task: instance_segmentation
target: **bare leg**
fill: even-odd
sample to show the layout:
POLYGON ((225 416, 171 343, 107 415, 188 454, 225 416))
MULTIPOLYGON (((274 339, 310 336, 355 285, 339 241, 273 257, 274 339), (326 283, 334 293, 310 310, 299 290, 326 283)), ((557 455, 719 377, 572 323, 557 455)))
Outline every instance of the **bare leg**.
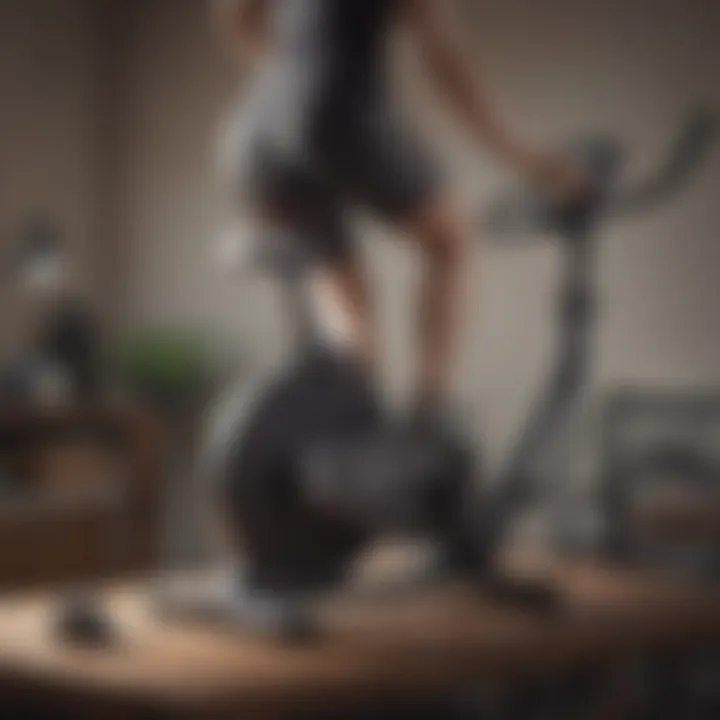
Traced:
MULTIPOLYGON (((442 198, 420 209, 402 224, 412 242, 423 252, 424 274, 419 305, 419 362, 416 391, 419 402, 433 402, 449 393, 465 298, 469 252, 471 236, 463 214, 455 205, 442 198)), ((377 366, 376 335, 368 285, 362 265, 357 258, 353 257, 327 266, 313 279, 320 317, 342 346, 359 356, 373 372, 377 366)))
MULTIPOLYGON (((411 240, 423 253, 424 274, 419 303, 418 329, 419 333, 419 357, 416 386, 418 402, 432 402, 447 395, 450 389, 453 367, 462 321, 462 313, 466 297, 466 286, 471 234, 462 212, 452 203, 444 199, 439 199, 421 209, 402 223, 411 240)), ((341 264, 335 264, 324 269, 316 281, 316 286, 321 294, 321 307, 326 309, 335 308, 336 317, 342 318, 343 334, 347 345, 355 352, 374 370, 377 364, 376 335, 371 308, 370 295, 363 269, 359 261, 353 259, 341 264)))
MULTIPOLYGON (((377 366, 376 347, 376 338, 370 294, 364 267, 354 249, 315 265, 307 279, 310 284, 311 298, 317 329, 325 341, 348 354, 357 357, 373 374, 377 366)), ((296 226, 300 228, 299 234, 308 233, 302 221, 293 221, 292 216, 278 208, 256 207, 252 216, 260 233, 286 229, 291 236, 296 226)), ((313 229, 308 232, 321 234, 325 228, 313 229)), ((340 231, 333 227, 334 232, 340 231)))
POLYGON ((470 243, 470 231, 462 212, 454 205, 446 200, 438 200, 422 209, 410 218, 405 226, 413 240, 422 251, 424 260, 424 275, 419 304, 419 363, 416 390, 419 402, 432 402, 447 395, 450 389, 454 359, 461 327, 463 310, 466 298, 466 288, 470 243))
POLYGON ((360 359, 368 368, 371 373, 375 373, 377 366, 376 337, 370 294, 364 270, 359 260, 354 258, 327 265, 313 278, 313 285, 318 305, 318 312, 323 323, 329 328, 329 332, 335 335, 338 344, 360 359))

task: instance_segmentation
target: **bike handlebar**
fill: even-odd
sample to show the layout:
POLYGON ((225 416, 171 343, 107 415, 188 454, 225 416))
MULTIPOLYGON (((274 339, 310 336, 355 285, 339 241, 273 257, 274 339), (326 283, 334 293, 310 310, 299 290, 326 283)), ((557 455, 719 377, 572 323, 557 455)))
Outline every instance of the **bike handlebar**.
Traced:
POLYGON ((544 189, 533 186, 523 186, 503 195, 482 214, 481 223, 493 236, 518 240, 530 234, 552 234, 571 239, 598 222, 604 217, 625 216, 650 208, 676 192, 681 185, 688 180, 709 152, 717 133, 718 117, 710 111, 702 109, 691 114, 678 133, 665 161, 652 175, 633 186, 620 188, 620 173, 626 157, 625 149, 617 139, 605 136, 587 138, 575 144, 568 153, 587 175, 591 191, 574 202, 560 202, 544 189))
POLYGON ((716 138, 718 127, 718 117, 708 109, 699 109, 689 117, 670 150, 664 164, 651 176, 633 186, 620 190, 612 200, 611 209, 614 215, 625 215, 644 210, 655 205, 674 193, 682 184, 688 180, 707 154, 716 138))

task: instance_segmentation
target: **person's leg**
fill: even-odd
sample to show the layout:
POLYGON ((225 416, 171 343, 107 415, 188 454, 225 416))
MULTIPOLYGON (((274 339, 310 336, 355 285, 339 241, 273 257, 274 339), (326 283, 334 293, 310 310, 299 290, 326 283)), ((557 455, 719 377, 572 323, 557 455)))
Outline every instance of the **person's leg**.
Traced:
POLYGON ((339 342, 354 355, 358 356, 371 373, 375 374, 377 367, 376 335, 370 293, 364 267, 358 256, 352 255, 340 260, 323 263, 314 274, 313 282, 319 313, 331 333, 337 333, 339 342))
POLYGON ((258 159, 255 169, 252 203, 253 213, 259 224, 287 234, 300 245, 307 258, 309 294, 318 339, 351 356, 355 356, 373 372, 375 368, 375 337, 369 291, 362 260, 357 251, 350 225, 347 221, 344 202, 327 179, 308 168, 287 165, 267 153, 258 159))
POLYGON ((334 159, 342 187, 361 204, 376 212, 407 238, 421 251, 425 269, 419 307, 419 328, 417 402, 436 403, 449 394, 464 302, 470 231, 462 212, 449 197, 444 173, 425 143, 393 106, 378 105, 367 108, 343 129, 345 142, 337 142, 334 159))
POLYGON ((309 305, 316 339, 325 345, 357 359, 374 375, 377 361, 375 349, 376 338, 370 293, 363 263, 353 246, 349 231, 329 205, 324 207, 321 217, 280 212, 277 208, 255 208, 254 221, 260 236, 276 232, 287 234, 293 243, 299 243, 307 259, 304 296, 309 305))
POLYGON ((440 195, 410 215, 403 224, 411 239, 423 253, 423 276, 418 307, 418 343, 419 347, 416 391, 418 403, 434 405, 450 393, 455 359, 461 333, 468 278, 471 230, 464 214, 456 204, 440 195))
MULTIPOLYGON (((423 274, 417 308, 417 339, 418 345, 415 402, 431 409, 450 394, 457 351, 463 326, 472 233, 464 214, 457 204, 439 195, 418 209, 394 223, 422 254, 423 274)), ((354 253, 322 264, 314 279, 320 301, 320 313, 326 320, 326 326, 336 328, 345 346, 350 348, 374 371, 378 363, 376 330, 369 286, 362 264, 354 253)))
MULTIPOLYGON (((349 198, 325 153, 310 143, 304 149, 298 146, 289 155, 283 137, 277 137, 267 110, 261 107, 245 129, 244 140, 239 143, 225 164, 224 189, 227 196, 225 202, 231 214, 251 219, 260 226, 274 225, 297 237, 312 257, 311 296, 324 339, 330 334, 332 343, 359 357, 373 372, 376 365, 376 335, 374 331, 369 289, 361 257, 355 250, 351 229, 344 214, 349 198)), ((350 162, 351 175, 354 165, 350 162)))

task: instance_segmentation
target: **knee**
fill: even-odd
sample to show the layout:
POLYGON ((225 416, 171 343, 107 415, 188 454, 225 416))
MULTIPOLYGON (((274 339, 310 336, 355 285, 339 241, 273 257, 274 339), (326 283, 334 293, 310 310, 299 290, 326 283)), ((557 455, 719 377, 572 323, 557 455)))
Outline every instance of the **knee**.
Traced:
POLYGON ((471 233, 469 223, 465 213, 457 208, 444 205, 440 207, 432 208, 419 218, 416 225, 416 235, 424 255, 430 262, 446 266, 460 266, 467 262, 471 247, 471 233))

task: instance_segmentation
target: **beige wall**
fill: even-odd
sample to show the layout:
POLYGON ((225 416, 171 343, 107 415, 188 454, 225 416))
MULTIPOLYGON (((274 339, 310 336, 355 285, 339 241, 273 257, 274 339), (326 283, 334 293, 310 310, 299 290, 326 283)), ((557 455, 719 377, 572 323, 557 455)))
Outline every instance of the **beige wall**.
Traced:
MULTIPOLYGON (((122 230, 116 237, 123 268, 122 316, 127 323, 177 319, 211 325, 229 343, 251 344, 254 352, 273 355, 282 329, 270 296, 253 288, 228 288, 217 281, 207 260, 209 243, 217 229, 217 203, 213 177, 213 154, 219 119, 234 92, 230 72, 214 51, 205 21, 205 4, 196 0, 151 0, 134 4, 119 64, 121 93, 116 96, 119 140, 115 208, 122 230)), ((678 3, 671 0, 546 0, 529 4, 526 0, 468 0, 464 4, 477 59, 483 60, 510 113, 529 134, 541 140, 559 139, 579 129, 611 129, 628 139, 634 151, 630 171, 634 176, 650 165, 686 106, 702 96, 720 104, 716 73, 720 52, 710 13, 714 4, 703 0, 678 3)), ((720 212, 716 196, 720 178, 720 152, 675 201, 648 216, 610 226, 600 257, 600 281, 605 304, 601 320, 597 376, 602 383, 624 378, 691 383, 720 381, 720 326, 717 322, 720 212)), ((552 247, 540 245, 517 252, 486 248, 478 253, 472 327, 464 355, 463 384, 480 403, 496 437, 505 437, 539 377, 550 344, 549 322, 558 257, 552 247)), ((478 203, 508 176, 472 147, 436 108, 431 96, 412 70, 402 74, 421 118, 431 127, 464 197, 478 203)), ((372 241, 370 257, 383 299, 383 317, 393 385, 403 385, 409 361, 405 321, 414 273, 410 254, 395 245, 372 241)), ((384 238, 386 229, 368 225, 369 238, 384 238)))
POLYGON ((230 89, 230 74, 214 53, 207 30, 204 3, 189 1, 140 2, 131 0, 120 15, 124 30, 117 41, 112 93, 108 99, 112 126, 111 210, 118 227, 114 229, 116 266, 124 270, 119 289, 122 323, 182 320, 210 322, 216 314, 210 303, 214 294, 212 278, 205 273, 204 245, 213 231, 213 145, 218 116, 230 89))
MULTIPOLYGON (((95 240, 96 205, 95 184, 96 157, 95 148, 95 45, 93 8, 90 0, 4 0, 0 5, 0 240, 5 248, 30 213, 46 212, 55 219, 73 253, 77 266, 77 275, 83 287, 98 296, 97 246, 95 240)), ((0 286, 0 357, 16 348, 28 325, 29 307, 3 274, 0 286)))

